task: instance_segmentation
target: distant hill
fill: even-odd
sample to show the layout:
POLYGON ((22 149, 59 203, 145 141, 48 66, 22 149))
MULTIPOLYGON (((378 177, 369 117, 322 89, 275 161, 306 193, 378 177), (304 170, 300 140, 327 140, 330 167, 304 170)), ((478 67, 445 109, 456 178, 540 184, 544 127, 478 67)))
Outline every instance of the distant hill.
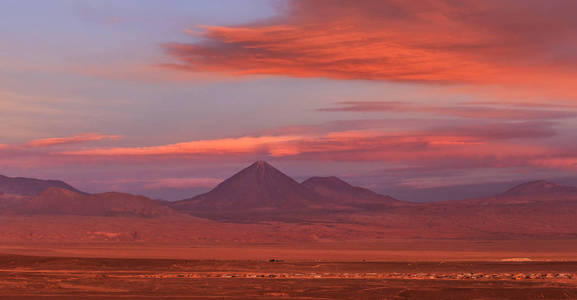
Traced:
POLYGON ((577 187, 565 186, 559 185, 543 180, 539 180, 521 184, 514 187, 497 196, 544 196, 542 195, 551 196, 558 196, 577 195, 577 187))
POLYGON ((80 191, 73 187, 62 181, 54 180, 43 180, 30 178, 14 177, 9 177, 0 175, 0 195, 4 194, 5 195, 32 196, 38 195, 39 194, 48 188, 55 187, 68 190, 73 191, 77 193, 86 194, 80 191))
POLYGON ((364 188, 353 186, 339 178, 332 176, 330 177, 312 177, 302 182, 302 185, 319 195, 332 200, 336 203, 343 206, 367 209, 387 208, 388 207, 408 204, 407 202, 401 201, 389 196, 379 194, 364 188))
POLYGON ((54 187, 47 189, 38 195, 30 199, 22 206, 17 209, 18 213, 31 214, 60 214, 94 216, 123 216, 154 217, 172 215, 176 214, 173 210, 157 201, 141 196, 137 196, 129 194, 113 192, 86 195, 65 189, 54 187))
POLYGON ((150 217, 172 215, 177 213, 165 203, 140 196, 114 192, 95 194, 88 194, 77 189, 62 181, 56 180, 44 180, 29 178, 13 178, 0 175, 0 212, 16 214, 60 214, 94 216, 127 216, 150 217))
POLYGON ((29 199, 29 198, 37 195, 49 188, 54 187, 75 192, 81 194, 87 194, 82 192, 62 181, 54 180, 45 180, 30 178, 0 176, 0 209, 5 209, 16 205, 20 205, 29 199))
MULTIPOLYGON (((443 204, 459 206, 470 206, 481 205, 485 206, 518 205, 524 204, 525 205, 533 203, 542 203, 574 201, 577 203, 577 187, 559 185, 543 180, 539 180, 520 184, 513 187, 502 193, 497 194, 493 196, 481 198, 450 201, 430 202, 432 206, 443 204)), ((549 211, 555 207, 547 208, 549 211)))

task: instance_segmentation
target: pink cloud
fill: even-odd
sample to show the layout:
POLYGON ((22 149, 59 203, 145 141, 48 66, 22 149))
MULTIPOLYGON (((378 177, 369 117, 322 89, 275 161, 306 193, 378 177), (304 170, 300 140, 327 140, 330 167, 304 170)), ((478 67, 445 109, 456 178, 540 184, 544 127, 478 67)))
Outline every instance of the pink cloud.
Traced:
POLYGON ((60 153, 66 155, 108 156, 149 156, 172 155, 218 155, 250 153, 266 153, 267 150, 273 148, 277 145, 300 139, 298 136, 264 136, 256 137, 247 136, 243 137, 209 140, 203 140, 158 146, 144 147, 114 148, 67 151, 60 153))
POLYGON ((54 146, 74 144, 105 140, 109 139, 114 140, 122 138, 118 135, 105 135, 97 133, 87 133, 69 137, 61 137, 40 139, 34 140, 27 143, 27 146, 39 148, 44 147, 49 147, 54 146))
POLYGON ((193 43, 174 43, 166 45, 167 52, 179 62, 168 66, 176 69, 197 72, 220 72, 237 75, 256 74, 302 77, 325 77, 337 79, 355 79, 509 85, 561 91, 568 95, 576 95, 575 82, 577 70, 577 22, 572 14, 577 8, 577 2, 570 0, 545 1, 537 0, 518 1, 432 0, 400 1, 392 0, 314 0, 306 1, 290 0, 277 17, 261 22, 240 26, 204 26, 204 41, 193 43))
POLYGON ((556 133, 552 130, 553 122, 530 122, 510 123, 506 122, 478 125, 464 125, 449 127, 440 127, 409 131, 405 130, 389 131, 369 129, 336 131, 304 135, 285 135, 204 140, 173 144, 145 147, 101 148, 82 150, 73 150, 56 153, 59 157, 72 159, 77 156, 82 159, 99 160, 106 158, 118 161, 132 159, 161 157, 175 159, 222 157, 230 158, 232 154, 246 158, 267 156, 277 158, 320 161, 324 160, 400 162, 421 165, 435 165, 449 160, 457 167, 462 161, 463 165, 477 164, 495 167, 515 165, 554 154, 555 150, 550 147, 517 142, 554 137, 556 133))
MULTIPOLYGON (((6 165, 31 168, 50 165, 100 164, 104 165, 135 164, 151 165, 182 164, 186 162, 210 160, 236 162, 263 159, 306 161, 374 162, 402 165, 409 169, 420 169, 429 171, 451 169, 530 167, 555 170, 575 170, 575 152, 570 144, 557 143, 556 123, 549 121, 529 121, 499 122, 482 120, 441 122, 419 128, 395 128, 390 126, 396 120, 349 120, 315 125, 291 129, 272 130, 269 135, 191 141, 157 146, 103 147, 86 146, 81 148, 53 149, 49 147, 8 147, 2 150, 1 162, 6 165)), ((150 189, 159 189, 163 186, 169 187, 206 187, 215 185, 216 178, 175 178, 169 177, 152 181, 147 179, 133 184, 150 189)))

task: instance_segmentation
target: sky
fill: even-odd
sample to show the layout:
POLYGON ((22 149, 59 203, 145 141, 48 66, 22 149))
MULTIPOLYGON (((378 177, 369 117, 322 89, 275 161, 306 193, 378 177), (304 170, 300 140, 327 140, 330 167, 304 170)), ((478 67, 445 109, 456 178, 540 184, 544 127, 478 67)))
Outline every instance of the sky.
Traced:
POLYGON ((311 176, 338 176, 353 184, 409 201, 449 200, 496 194, 515 184, 540 179, 577 186, 577 19, 573 18, 577 3, 572 0, 489 0, 480 2, 472 0, 308 0, 165 0, 56 0, 52 1, 0 0, 0 175, 63 180, 86 192, 122 191, 170 200, 187 198, 206 191, 255 160, 266 160, 300 182, 311 176))

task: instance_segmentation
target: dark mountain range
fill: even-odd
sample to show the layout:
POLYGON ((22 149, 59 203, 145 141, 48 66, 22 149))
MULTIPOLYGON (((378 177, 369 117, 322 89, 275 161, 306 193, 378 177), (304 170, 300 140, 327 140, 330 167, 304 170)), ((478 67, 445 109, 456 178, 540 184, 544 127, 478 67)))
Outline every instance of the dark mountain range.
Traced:
MULTIPOLYGON (((259 242, 262 231, 274 239, 344 239, 396 237, 453 238, 565 237, 574 238, 577 233, 577 188, 558 185, 544 181, 537 181, 521 184, 495 196, 476 199, 422 203, 405 202, 359 187, 355 187, 336 177, 313 177, 300 184, 265 162, 256 162, 223 182, 209 192, 189 199, 170 203, 122 193, 84 194, 59 181, 42 181, 66 187, 51 186, 37 193, 45 185, 34 185, 40 181, 18 179, 19 184, 30 183, 33 188, 11 184, 5 191, 11 191, 14 202, 4 202, 0 209, 4 217, 21 222, 39 224, 19 232, 17 227, 10 237, 29 236, 29 232, 42 230, 43 215, 51 222, 57 222, 56 214, 66 218, 75 218, 79 222, 84 222, 84 216, 98 217, 153 217, 183 215, 177 210, 206 220, 185 216, 177 219, 192 226, 202 226, 206 232, 198 232, 182 238, 196 239, 208 232, 218 240, 226 223, 217 223, 213 220, 249 225, 251 239, 259 242)), ((84 228, 94 228, 93 232, 100 232, 105 223, 113 221, 83 223, 84 228)), ((133 223, 144 224, 141 218, 115 218, 125 227, 133 223)), ((236 236, 235 226, 228 226, 227 236, 236 236)), ((154 231, 154 237, 165 236, 161 229, 154 231)), ((131 227, 130 232, 141 231, 136 225, 131 227)), ((75 228, 60 228, 63 233, 75 228)))

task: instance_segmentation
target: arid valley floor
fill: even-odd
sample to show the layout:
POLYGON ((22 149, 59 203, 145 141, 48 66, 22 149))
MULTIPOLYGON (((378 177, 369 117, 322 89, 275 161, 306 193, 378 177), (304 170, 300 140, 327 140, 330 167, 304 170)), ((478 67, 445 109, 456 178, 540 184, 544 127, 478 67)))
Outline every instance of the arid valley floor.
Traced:
POLYGON ((0 299, 573 299, 577 298, 577 242, 564 240, 537 241, 441 240, 392 240, 387 242, 337 243, 234 245, 174 245, 143 243, 96 242, 90 243, 16 243, 2 244, 0 251, 0 299))

